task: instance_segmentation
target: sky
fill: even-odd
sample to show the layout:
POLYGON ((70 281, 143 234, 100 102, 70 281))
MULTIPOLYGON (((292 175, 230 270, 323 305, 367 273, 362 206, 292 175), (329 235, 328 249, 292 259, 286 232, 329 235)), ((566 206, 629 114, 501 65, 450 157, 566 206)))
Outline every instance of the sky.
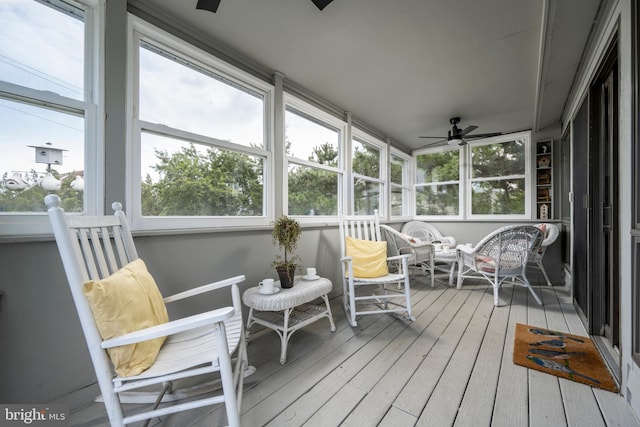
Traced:
MULTIPOLYGON (((153 46, 145 45, 140 51, 140 119, 153 123, 159 123, 186 131, 201 134, 247 146, 264 147, 264 103, 260 94, 241 90, 191 67, 187 67, 158 54, 153 46)), ((83 100, 84 25, 81 20, 54 10, 36 1, 24 0, 0 0, 0 80, 39 90, 48 91, 77 100, 83 100)), ((61 173, 84 170, 84 119, 80 117, 6 100, 0 100, 0 176, 33 171, 45 173, 47 165, 35 163, 35 147, 50 143, 53 147, 63 149, 63 165, 55 168, 61 173)), ((329 142, 337 147, 339 136, 337 132, 297 115, 286 112, 286 139, 292 143, 292 155, 305 160, 311 156, 313 147, 329 142)), ((177 140, 145 134, 142 149, 142 178, 148 173, 154 178, 158 178, 151 167, 155 162, 154 148, 174 152, 186 143, 177 140)))
MULTIPOLYGON (((58 13, 43 5, 32 1, 18 0, 0 0, 0 80, 49 91, 77 99, 82 99, 83 24, 77 19, 58 13)), ((42 146, 49 142, 55 147, 65 149, 62 170, 83 170, 83 144, 84 124, 82 118, 0 99, 0 174, 33 170, 45 172, 47 165, 35 163, 35 150, 28 145, 42 146)))

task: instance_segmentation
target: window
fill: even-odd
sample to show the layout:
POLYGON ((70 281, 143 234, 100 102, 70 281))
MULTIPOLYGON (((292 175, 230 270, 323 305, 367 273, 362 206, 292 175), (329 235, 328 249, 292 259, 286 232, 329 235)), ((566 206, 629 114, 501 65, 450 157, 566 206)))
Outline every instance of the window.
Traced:
POLYGON ((529 146, 523 137, 509 139, 505 141, 481 143, 469 145, 470 157, 470 168, 469 191, 471 208, 469 217, 492 215, 524 216, 526 212, 527 201, 526 190, 526 170, 529 146))
POLYGON ((392 148, 390 160, 390 213, 392 218, 407 218, 411 217, 410 200, 411 200, 410 157, 392 148))
POLYGON ((416 197, 415 210, 417 216, 445 217, 459 216, 461 211, 460 186, 461 165, 460 161, 461 149, 447 149, 416 155, 416 197))
POLYGON ((372 215, 377 208, 381 217, 385 216, 384 202, 385 187, 385 178, 386 167, 383 171, 383 167, 386 163, 386 149, 385 144, 354 128, 351 145, 352 184, 351 191, 353 199, 353 213, 357 215, 372 215))
POLYGON ((0 234, 38 233, 48 230, 48 220, 43 216, 24 215, 45 211, 43 200, 47 193, 56 193, 61 197, 63 206, 67 212, 99 211, 97 190, 102 179, 98 161, 99 146, 98 111, 99 83, 96 78, 99 68, 96 62, 99 57, 97 1, 50 0, 46 2, 23 0, 0 2, 0 150, 3 154, 0 158, 0 234))
POLYGON ((133 179, 134 228, 220 227, 238 225, 263 225, 269 222, 268 202, 269 170, 271 159, 268 119, 270 112, 271 87, 245 74, 181 41, 173 38, 133 17, 134 64, 139 64, 132 79, 134 83, 134 110, 137 114, 133 121, 133 179))
POLYGON ((337 215, 340 204, 342 178, 343 174, 341 156, 342 139, 344 134, 344 122, 326 114, 295 98, 288 96, 284 99, 286 103, 285 120, 285 149, 287 161, 287 210, 288 215, 315 217, 337 215))
POLYGON ((416 188, 415 203, 416 215, 433 218, 455 218, 494 219, 502 217, 507 218, 528 218, 530 214, 530 132, 522 132, 474 142, 458 148, 444 147, 416 153, 416 188))

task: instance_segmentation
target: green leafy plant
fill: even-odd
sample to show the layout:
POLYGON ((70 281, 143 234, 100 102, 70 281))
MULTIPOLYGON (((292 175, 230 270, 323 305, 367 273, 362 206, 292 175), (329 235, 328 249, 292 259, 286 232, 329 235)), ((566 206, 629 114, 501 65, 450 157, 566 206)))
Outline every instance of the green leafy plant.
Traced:
POLYGON ((286 216, 282 216, 272 223, 273 224, 272 239, 274 246, 276 245, 284 251, 284 259, 280 254, 272 264, 275 267, 288 267, 296 264, 299 258, 294 252, 298 245, 299 239, 302 233, 300 225, 296 220, 286 216))
POLYGON ((277 271, 283 288, 293 287, 295 272, 298 266, 297 262, 300 258, 293 253, 297 247, 302 231, 299 223, 295 220, 286 216, 282 216, 273 222, 272 240, 274 244, 284 251, 284 258, 278 254, 272 265, 277 271))

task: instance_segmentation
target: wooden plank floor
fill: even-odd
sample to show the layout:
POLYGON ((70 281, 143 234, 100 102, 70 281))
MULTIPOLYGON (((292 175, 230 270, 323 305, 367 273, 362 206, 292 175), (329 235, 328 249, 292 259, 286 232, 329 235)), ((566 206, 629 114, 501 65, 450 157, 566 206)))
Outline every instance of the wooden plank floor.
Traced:
MULTIPOLYGON (((424 277, 417 275, 412 281, 415 322, 406 323, 387 315, 360 316, 357 329, 350 327, 345 320, 339 298, 331 301, 337 331, 332 333, 325 318, 294 334, 290 340, 287 364, 279 364, 280 341, 274 332, 263 334, 250 342, 248 348, 250 364, 257 368, 256 373, 246 379, 242 413, 243 426, 550 426, 640 426, 639 422, 623 399, 615 394, 512 364, 513 337, 516 323, 525 323, 582 335, 586 332, 569 298, 561 288, 536 287, 545 305, 540 308, 525 289, 506 286, 501 290, 501 307, 494 307, 491 288, 481 283, 467 280, 462 290, 448 287, 444 278, 436 280, 436 288, 431 288, 424 277)), ((198 427, 224 425, 225 418, 220 408, 208 408, 175 415, 151 423, 163 427, 198 427)), ((104 425, 103 408, 97 404, 71 415, 71 425, 104 425)))

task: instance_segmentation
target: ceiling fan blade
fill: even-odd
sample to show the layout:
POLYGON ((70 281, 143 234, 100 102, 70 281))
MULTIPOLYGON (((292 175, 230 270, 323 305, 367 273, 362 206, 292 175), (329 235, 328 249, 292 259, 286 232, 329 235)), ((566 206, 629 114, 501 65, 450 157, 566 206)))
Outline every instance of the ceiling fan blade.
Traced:
POLYGON ((470 135, 466 135, 465 138, 480 139, 484 138, 488 138, 496 136, 502 135, 502 132, 493 132, 495 133, 476 134, 470 135))
POLYGON ((437 141, 426 144, 421 147, 423 148, 434 147, 446 145, 447 140, 440 140, 442 141, 437 141))
POLYGON ((445 140, 446 138, 447 137, 440 136, 434 137, 436 136, 419 136, 419 138, 436 139, 441 139, 445 140))
POLYGON ((459 136, 464 136, 476 129, 477 129, 478 126, 472 125, 467 127, 457 134, 459 136))
POLYGON ((316 6, 319 10, 323 10, 326 6, 330 4, 333 0, 312 0, 312 1, 316 6))
POLYGON ((200 9, 209 11, 215 13, 216 13, 221 1, 222 0, 198 0, 197 2, 196 9, 200 9))

